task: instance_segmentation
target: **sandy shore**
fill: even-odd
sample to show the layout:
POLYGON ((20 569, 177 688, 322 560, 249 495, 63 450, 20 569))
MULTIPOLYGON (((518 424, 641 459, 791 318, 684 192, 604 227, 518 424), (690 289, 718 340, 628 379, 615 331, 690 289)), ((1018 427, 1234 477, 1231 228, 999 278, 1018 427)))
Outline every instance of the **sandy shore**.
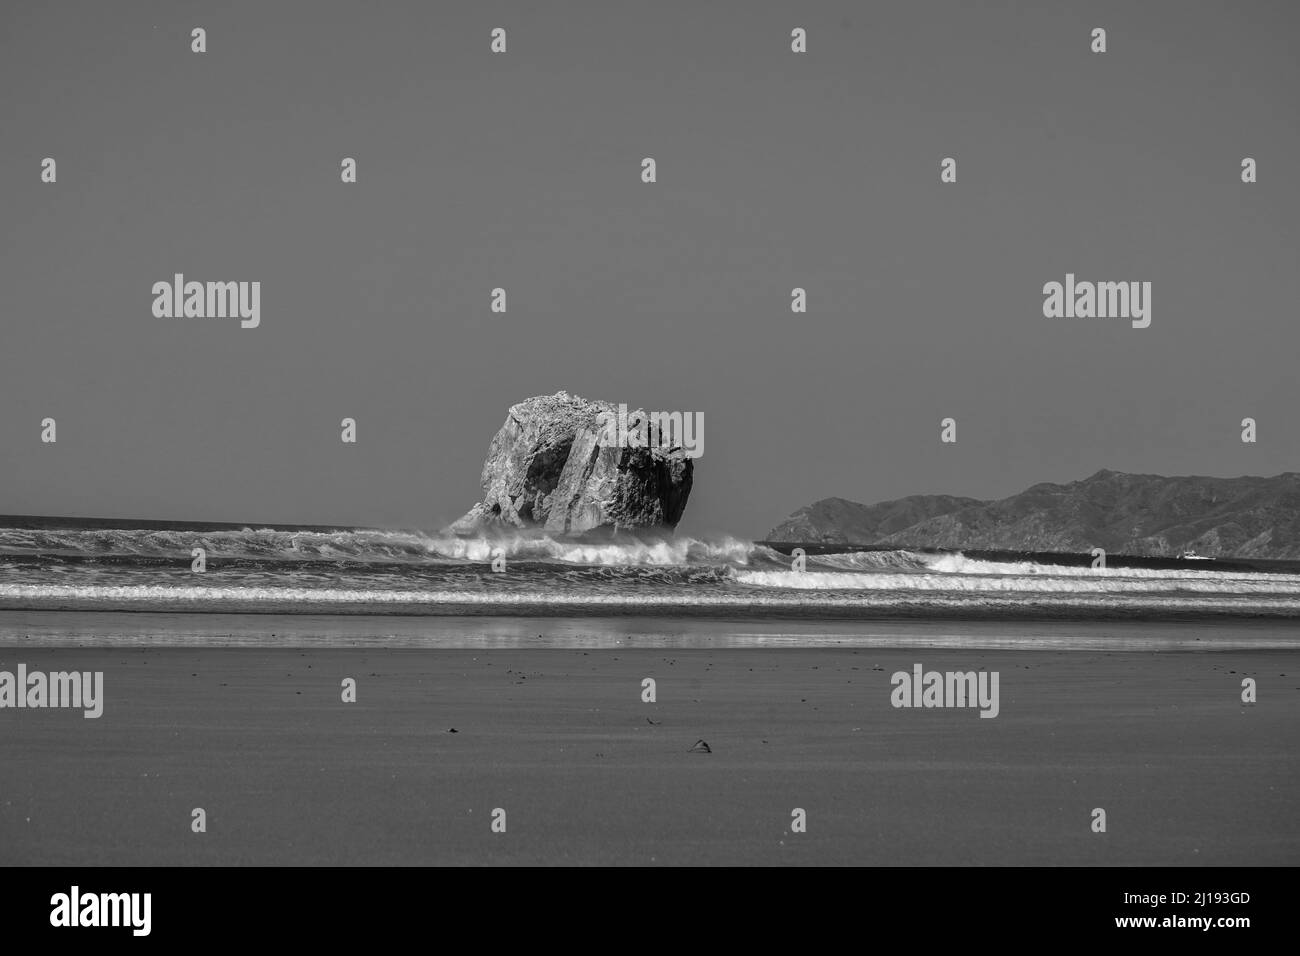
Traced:
POLYGON ((1126 652, 844 648, 784 649, 294 649, 0 647, 0 669, 104 671, 105 714, 96 721, 66 710, 0 710, 0 864, 587 864, 1300 864, 1296 730, 1300 725, 1300 653, 1280 650, 1126 652), (937 670, 998 670, 1001 714, 986 720, 970 709, 894 709, 889 675, 918 663, 937 670), (1259 703, 1240 703, 1242 676, 1258 680, 1259 703), (1107 833, 1091 833, 1091 810, 1106 809, 1107 833), (357 679, 357 703, 341 702, 344 677, 357 679), (207 833, 191 833, 191 810, 206 810, 207 833), (656 679, 657 703, 641 702, 644 677, 656 679), (506 833, 490 832, 493 808, 506 810, 506 833), (807 833, 791 833, 792 809, 807 813, 807 833), (713 752, 689 752, 701 737, 713 752))

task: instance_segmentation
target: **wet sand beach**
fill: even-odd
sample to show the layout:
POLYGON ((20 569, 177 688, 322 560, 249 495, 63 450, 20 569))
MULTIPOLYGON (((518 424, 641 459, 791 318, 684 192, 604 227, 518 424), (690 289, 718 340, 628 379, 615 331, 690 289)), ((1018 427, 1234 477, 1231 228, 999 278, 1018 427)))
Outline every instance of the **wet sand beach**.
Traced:
MULTIPOLYGON (((1133 650, 851 646, 378 647, 56 646, 40 614, 0 620, 0 670, 104 671, 104 712, 97 720, 69 710, 0 709, 0 864, 1143 864, 1300 864, 1295 728, 1300 725, 1300 653, 1287 649, 1133 650), (889 677, 918 663, 926 669, 999 672, 1000 714, 987 720, 970 708, 894 708, 889 677), (1241 703, 1242 678, 1258 681, 1258 703, 1241 703), (1106 833, 1092 833, 1092 810, 1106 809, 1106 833), (191 832, 193 808, 206 811, 206 833, 191 832), (342 702, 342 680, 356 679, 356 703, 342 702), (806 833, 791 832, 794 809, 806 811, 806 833), (642 701, 644 678, 655 680, 655 703, 642 701), (505 833, 491 830, 497 808, 505 810, 505 833), (691 752, 702 738, 711 752, 691 752)), ((140 615, 88 616, 87 631, 148 630, 140 615)), ((1205 632, 1232 643, 1221 626, 1205 632)), ((270 619, 245 630, 284 626, 270 619)))

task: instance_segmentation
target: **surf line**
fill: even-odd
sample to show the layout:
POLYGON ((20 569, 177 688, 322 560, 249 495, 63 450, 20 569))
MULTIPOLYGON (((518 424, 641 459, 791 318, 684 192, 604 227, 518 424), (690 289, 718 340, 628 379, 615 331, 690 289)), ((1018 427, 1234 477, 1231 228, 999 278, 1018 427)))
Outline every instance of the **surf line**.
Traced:
POLYGON ((227 318, 240 317, 242 328, 256 328, 260 323, 260 281, 197 282, 185 280, 183 273, 175 273, 171 283, 164 281, 154 282, 151 292, 155 296, 151 312, 158 318, 227 318))
POLYGON ((28 671, 25 663, 18 663, 16 674, 9 671, 0 671, 0 708, 60 708, 83 709, 83 717, 89 719, 99 718, 103 712, 103 672, 54 672, 28 671))

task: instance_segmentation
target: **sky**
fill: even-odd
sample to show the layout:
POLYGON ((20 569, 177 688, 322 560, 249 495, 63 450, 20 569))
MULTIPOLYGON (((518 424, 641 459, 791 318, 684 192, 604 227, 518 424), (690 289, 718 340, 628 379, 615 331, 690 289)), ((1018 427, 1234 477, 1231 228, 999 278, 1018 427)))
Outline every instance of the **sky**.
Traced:
POLYGON ((1078 480, 1099 470, 1230 476, 1299 470, 1296 283, 1300 270, 1300 65, 1293 48, 1300 8, 1291 3, 587 2, 191 3, 187 1, 0 5, 0 278, 5 294, 0 351, 0 513, 439 528, 478 501, 481 461, 510 404, 563 389, 589 398, 702 415, 705 441, 681 532, 759 537, 800 506, 829 495, 870 502, 926 492, 1001 498, 1037 482, 1078 480), (152 286, 179 272, 196 281, 260 281, 261 322, 154 316, 152 286), (1136 330, 1125 319, 1045 318, 1043 285, 1078 280, 1151 282, 1151 326, 1136 330), (791 313, 791 288, 807 289, 808 313, 791 313), (1241 182, 1242 157, 1258 161, 1258 182, 1241 182), (357 159, 357 183, 341 183, 342 158, 357 159), (1240 441, 1242 418, 1257 419, 1258 442, 1240 441), (340 441, 342 418, 357 420, 356 444, 340 441), (490 52, 492 28, 506 29, 507 52, 490 52), (807 30, 807 53, 790 51, 793 28, 807 30), (956 159, 957 182, 940 182, 940 162, 956 159), (507 312, 489 310, 494 287, 507 290, 507 312), (206 29, 207 52, 191 52, 192 28, 206 29), (957 420, 957 442, 939 441, 945 417, 957 420), (657 182, 642 183, 642 158, 655 158, 657 182), (1093 28, 1106 29, 1107 52, 1091 52, 1093 28), (41 182, 43 158, 56 159, 57 181, 41 182), (57 442, 41 442, 44 418, 55 418, 57 442))

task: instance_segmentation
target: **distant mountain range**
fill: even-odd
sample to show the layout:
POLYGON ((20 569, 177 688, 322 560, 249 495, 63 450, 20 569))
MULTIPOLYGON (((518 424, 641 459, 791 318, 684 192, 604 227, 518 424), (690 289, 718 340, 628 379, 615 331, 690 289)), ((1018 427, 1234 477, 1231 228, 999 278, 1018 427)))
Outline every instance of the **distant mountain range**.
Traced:
POLYGON ((1165 477, 1102 470, 1085 479, 1065 484, 1041 483, 1004 499, 992 501, 942 495, 917 495, 867 506, 841 498, 826 498, 798 510, 768 534, 772 542, 876 545, 960 549, 1086 552, 1097 546, 1113 554, 1175 556, 1188 549, 1209 557, 1300 559, 1300 473, 1289 472, 1273 477, 1165 477))

